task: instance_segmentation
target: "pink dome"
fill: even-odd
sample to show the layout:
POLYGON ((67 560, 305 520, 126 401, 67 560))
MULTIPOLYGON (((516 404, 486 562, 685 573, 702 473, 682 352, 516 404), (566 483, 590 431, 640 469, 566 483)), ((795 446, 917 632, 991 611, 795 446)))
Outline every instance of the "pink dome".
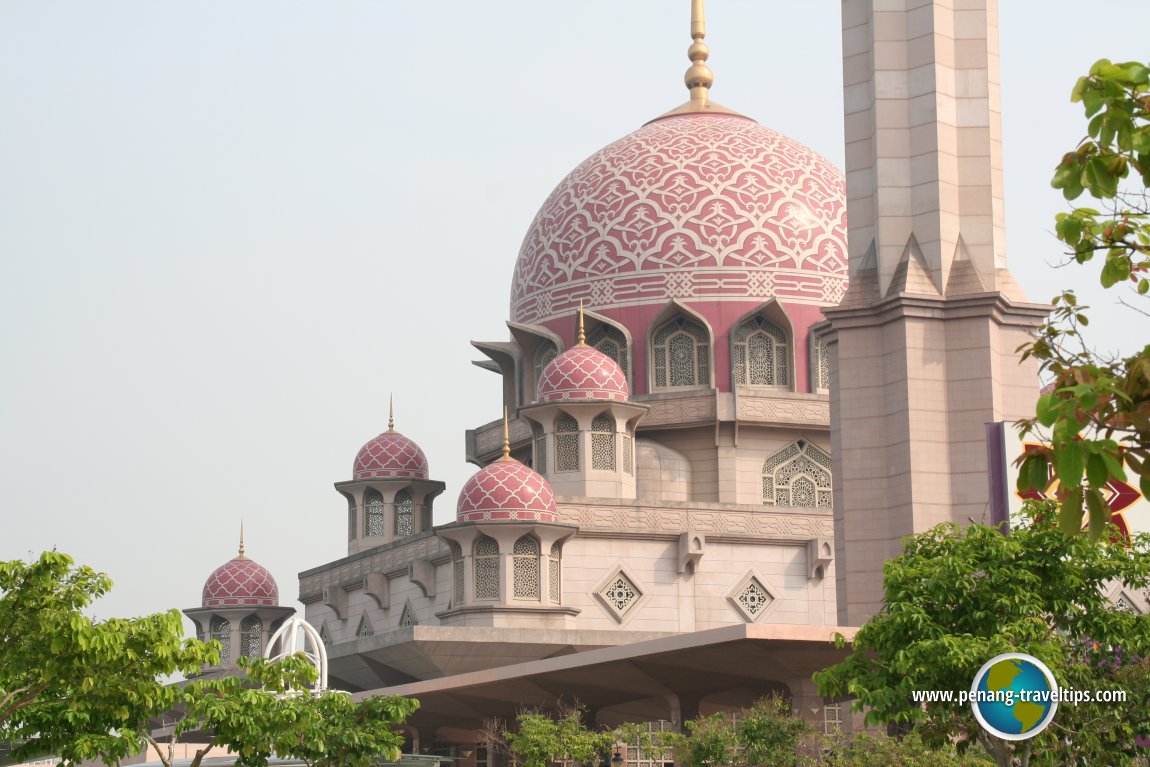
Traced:
POLYGON ((389 431, 377 436, 364 445, 358 452, 353 465, 353 480, 377 478, 405 478, 428 479, 428 464, 426 456, 420 447, 411 440, 397 432, 389 431))
MULTIPOLYGON (((759 304, 775 296, 781 301, 822 306, 838 304, 847 285, 845 181, 842 172, 813 150, 750 119, 732 114, 684 114, 657 119, 592 155, 567 176, 546 199, 524 238, 515 269, 511 293, 511 320, 538 324, 573 314, 581 298, 588 309, 603 310, 662 305, 675 298, 708 313, 697 305, 736 302, 759 304)), ((637 339, 647 328, 631 328, 637 339)))
POLYGON ((278 606, 278 586, 269 571, 254 561, 241 554, 217 568, 205 582, 202 593, 202 607, 253 606, 278 606))
POLYGON ((502 459, 491 463, 471 477, 461 490, 457 506, 457 522, 476 522, 496 520, 513 521, 557 522, 557 513, 553 492, 546 479, 525 465, 512 459, 502 459))
POLYGON ((597 400, 628 401, 630 393, 624 373, 614 360, 595 349, 585 346, 576 346, 559 355, 546 366, 538 381, 538 398, 540 402, 579 400, 597 400))

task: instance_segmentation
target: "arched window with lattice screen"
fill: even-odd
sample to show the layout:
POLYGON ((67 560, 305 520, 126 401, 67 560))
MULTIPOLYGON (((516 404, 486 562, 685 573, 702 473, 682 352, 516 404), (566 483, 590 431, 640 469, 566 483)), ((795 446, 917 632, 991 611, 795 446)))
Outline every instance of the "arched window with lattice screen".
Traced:
POLYGON ((553 469, 557 472, 578 471, 580 463, 579 456, 579 426, 575 418, 563 412, 555 421, 555 464, 553 469))
POLYGON ((609 412, 603 412, 593 418, 592 425, 591 449, 592 457, 592 470, 614 471, 616 467, 616 450, 615 419, 609 412))
POLYGON ((464 601, 464 588, 465 578, 463 554, 462 548, 457 542, 450 542, 452 554, 453 570, 453 606, 460 606, 464 601))
POLYGON ((705 386, 710 385, 710 345, 709 334, 703 326, 683 316, 677 316, 656 329, 652 336, 651 350, 654 387, 658 389, 705 386))
POLYGON ((790 383, 789 345, 785 331, 776 324, 758 314, 739 324, 732 334, 732 359, 734 382, 740 385, 768 387, 788 387, 790 383))
POLYGON ((513 594, 515 599, 530 600, 539 600, 541 592, 540 585, 540 546, 538 540, 528 534, 516 540, 513 546, 512 559, 513 583, 513 594))
POLYGON ((500 581, 499 548, 498 543, 492 538, 482 534, 476 541, 473 549, 474 571, 474 591, 476 600, 498 600, 500 596, 500 581))
POLYGON ((765 505, 832 509, 831 459, 828 453, 805 439, 799 439, 766 459, 763 468, 763 501, 765 505))
POLYGON ((414 507, 412 493, 407 488, 397 491, 394 500, 394 508, 395 512, 394 523, 394 535, 402 537, 410 536, 413 532, 414 507))
POLYGON ((250 615, 241 620, 240 635, 240 656, 254 658, 262 657, 263 652, 262 639, 262 622, 258 616, 250 615))
POLYGON ((210 625, 210 638, 220 644, 220 660, 221 664, 226 665, 230 663, 232 658, 231 649, 231 624, 227 619, 219 616, 213 616, 210 625))
POLYGON ((630 383, 629 368, 629 351, 626 337, 623 332, 616 327, 611 325, 603 324, 593 330, 588 337, 587 343, 591 346, 616 362, 630 383))
POLYGON ((541 341, 535 348, 533 364, 534 385, 536 394, 538 396, 538 382, 547 364, 555 358, 558 354, 557 347, 551 341, 541 341))
POLYGON ((561 548, 559 543, 556 542, 551 545, 548 561, 549 581, 548 588, 550 601, 554 604, 561 604, 561 548))
POLYGON ((365 492, 364 497, 365 519, 365 537, 385 535, 385 510, 383 497, 381 493, 373 488, 368 488, 365 492))
POLYGON ((811 335, 811 389, 818 393, 828 393, 830 385, 829 362, 829 351, 824 339, 818 336, 811 335))

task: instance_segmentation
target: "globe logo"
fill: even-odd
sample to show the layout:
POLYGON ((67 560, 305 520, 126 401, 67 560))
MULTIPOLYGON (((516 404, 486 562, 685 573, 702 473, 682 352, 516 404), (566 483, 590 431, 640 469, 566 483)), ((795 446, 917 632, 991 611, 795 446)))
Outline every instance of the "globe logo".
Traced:
POLYGON ((1022 653, 1007 653, 996 656, 983 665, 975 676, 970 695, 973 712, 979 724, 991 734, 1005 740, 1019 741, 1033 737, 1043 731, 1052 720, 1058 705, 1058 685, 1050 669, 1041 661, 1030 655, 1022 653))

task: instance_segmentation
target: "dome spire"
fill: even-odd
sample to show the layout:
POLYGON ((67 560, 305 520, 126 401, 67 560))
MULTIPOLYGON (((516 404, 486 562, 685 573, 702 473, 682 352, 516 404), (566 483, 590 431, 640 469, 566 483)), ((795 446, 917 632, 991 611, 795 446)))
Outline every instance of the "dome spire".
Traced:
POLYGON ((505 405, 503 417, 503 434, 502 455, 499 460, 504 461, 509 461, 514 460, 511 456, 510 452, 509 435, 509 427, 508 410, 505 405))
POLYGON ((706 30, 703 0, 692 0, 691 21, 691 36, 693 41, 688 50, 688 56, 692 64, 685 74, 685 83, 690 92, 691 102, 698 102, 701 106, 707 104, 709 91, 714 79, 713 72, 705 63, 709 56, 709 49, 704 41, 706 30))
POLYGON ((393 394, 389 394, 389 412, 388 429, 388 433, 395 433, 394 422, 394 415, 393 398, 393 394))
POLYGON ((577 347, 587 347, 585 336, 584 324, 583 301, 580 299, 578 311, 578 320, 577 347))
POLYGON ((244 536, 244 524, 241 518, 239 545, 237 559, 246 559, 245 553, 244 536))

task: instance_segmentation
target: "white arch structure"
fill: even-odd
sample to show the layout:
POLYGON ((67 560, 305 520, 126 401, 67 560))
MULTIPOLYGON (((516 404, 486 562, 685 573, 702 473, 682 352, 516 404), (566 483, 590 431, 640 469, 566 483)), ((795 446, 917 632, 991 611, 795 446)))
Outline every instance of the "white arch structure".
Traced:
POLYGON ((311 693, 319 695, 328 689, 328 660, 325 645, 316 629, 300 616, 292 616, 281 625, 270 638, 266 646, 264 657, 274 662, 302 652, 317 670, 317 677, 312 686, 311 693))

